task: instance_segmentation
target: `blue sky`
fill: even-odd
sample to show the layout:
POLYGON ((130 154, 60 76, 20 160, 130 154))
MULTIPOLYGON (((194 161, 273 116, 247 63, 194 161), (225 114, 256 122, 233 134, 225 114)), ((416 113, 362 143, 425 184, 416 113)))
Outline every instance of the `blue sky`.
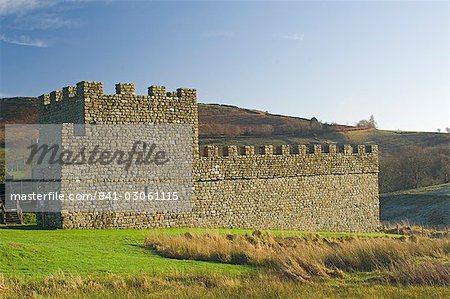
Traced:
POLYGON ((433 131, 450 127, 449 96, 449 6, 448 2, 248 2, 157 2, 153 1, 23 0, 0 0, 1 39, 0 50, 0 95, 5 96, 27 95, 34 96, 84 80, 104 82, 106 93, 113 93, 115 82, 135 82, 137 93, 146 94, 146 88, 151 84, 165 85, 169 91, 181 87, 197 87, 200 102, 229 104, 283 114, 310 118, 314 116, 323 121, 352 124, 373 114, 380 127, 386 129, 433 131))

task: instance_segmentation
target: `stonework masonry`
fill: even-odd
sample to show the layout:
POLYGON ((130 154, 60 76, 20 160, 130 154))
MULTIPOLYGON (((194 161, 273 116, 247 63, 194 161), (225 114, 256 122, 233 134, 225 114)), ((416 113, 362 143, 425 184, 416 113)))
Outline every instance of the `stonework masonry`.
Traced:
MULTIPOLYGON (((215 228, 283 229, 323 231, 337 231, 360 232, 375 231, 379 224, 378 161, 378 145, 347 145, 339 146, 335 144, 318 145, 244 146, 207 146, 198 148, 198 119, 196 89, 181 88, 174 92, 167 92, 163 86, 150 86, 147 95, 135 95, 134 85, 129 83, 116 84, 116 95, 104 95, 102 82, 83 82, 40 97, 39 120, 40 124, 150 124, 189 124, 192 129, 192 208, 186 211, 146 212, 119 212, 87 213, 79 212, 39 213, 37 219, 39 225, 50 227, 87 229, 102 228, 196 227, 215 228)), ((64 174, 60 180, 65 181, 64 174)))

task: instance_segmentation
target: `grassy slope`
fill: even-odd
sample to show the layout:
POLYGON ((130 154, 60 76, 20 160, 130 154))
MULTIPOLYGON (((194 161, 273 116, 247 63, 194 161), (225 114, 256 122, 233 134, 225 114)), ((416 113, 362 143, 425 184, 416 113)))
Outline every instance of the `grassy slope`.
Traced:
POLYGON ((330 142, 342 144, 346 143, 353 144, 360 144, 364 143, 371 144, 379 144, 381 154, 396 153, 402 146, 415 145, 423 147, 434 148, 436 147, 446 149, 450 143, 450 134, 435 133, 429 132, 400 132, 384 130, 368 129, 366 130, 339 132, 329 132, 319 136, 301 137, 286 135, 276 135, 264 137, 246 137, 248 136, 236 137, 206 138, 199 139, 201 144, 215 144, 219 145, 226 144, 252 145, 267 144, 296 144, 319 143, 330 143, 330 142))
MULTIPOLYGON (((205 262, 166 259, 154 254, 143 247, 145 237, 150 231, 163 234, 181 234, 187 231, 195 232, 244 233, 250 232, 250 230, 231 230, 223 229, 217 230, 195 229, 164 229, 142 230, 37 230, 33 227, 17 228, 7 228, 0 226, 0 273, 8 275, 43 276, 57 273, 61 271, 72 274, 104 274, 108 273, 123 274, 149 273, 156 274, 172 273, 176 272, 197 273, 205 272, 212 273, 239 274, 253 270, 248 266, 230 265, 205 262)), ((283 235, 298 235, 304 233, 296 231, 273 231, 274 234, 283 235)), ((324 236, 342 236, 342 233, 318 233, 324 236)), ((374 233, 372 234, 354 234, 366 236, 380 236, 381 234, 374 233)))
POLYGON ((142 247, 144 238, 148 231, 142 230, 97 230, 93 231, 73 230, 46 230, 0 229, 0 272, 9 275, 43 276, 61 272, 75 274, 103 274, 112 273, 117 274, 158 273, 162 274, 168 272, 199 272, 206 271, 231 274, 246 271, 247 268, 240 266, 205 263, 164 259, 154 254, 142 247))
POLYGON ((380 202, 381 220, 392 223, 399 222, 407 222, 417 224, 425 224, 431 226, 443 225, 450 226, 450 184, 443 184, 441 185, 433 186, 384 194, 380 195, 380 202))

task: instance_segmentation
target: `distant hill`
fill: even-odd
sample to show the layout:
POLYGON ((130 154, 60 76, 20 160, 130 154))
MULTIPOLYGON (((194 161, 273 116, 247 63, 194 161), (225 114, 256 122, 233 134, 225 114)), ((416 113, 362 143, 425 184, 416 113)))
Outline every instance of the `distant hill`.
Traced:
POLYGON ((36 123, 37 121, 37 99, 33 97, 15 97, 11 98, 0 98, 0 122, 13 123, 23 123, 21 124, 36 123))
POLYGON ((200 104, 198 105, 199 115, 199 131, 200 137, 225 137, 248 136, 257 136, 262 137, 274 135, 293 134, 308 134, 322 127, 317 121, 298 117, 291 117, 271 114, 263 111, 246 109, 228 105, 210 104, 200 104))
POLYGON ((450 227, 450 184, 441 185, 421 188, 384 194, 380 195, 380 211, 382 221, 388 223, 403 223, 418 224, 426 226, 443 226, 450 227))
MULTIPOLYGON (((224 145, 229 144, 244 145, 321 143, 378 144, 380 148, 380 192, 387 192, 449 182, 450 148, 450 134, 426 132, 406 132, 371 129, 333 124, 321 123, 314 118, 310 119, 271 114, 263 111, 246 109, 227 105, 198 103, 199 117, 199 132, 201 145, 210 144, 224 145)), ((28 97, 0 98, 0 126, 9 123, 37 123, 37 103, 36 98, 28 97)), ((0 129, 0 147, 4 141, 4 131, 0 129)))
POLYGON ((12 98, 4 98, 0 99, 0 147, 4 145, 5 133, 3 128, 5 124, 10 123, 28 124, 32 124, 37 122, 37 103, 36 98, 32 97, 14 97, 12 98))

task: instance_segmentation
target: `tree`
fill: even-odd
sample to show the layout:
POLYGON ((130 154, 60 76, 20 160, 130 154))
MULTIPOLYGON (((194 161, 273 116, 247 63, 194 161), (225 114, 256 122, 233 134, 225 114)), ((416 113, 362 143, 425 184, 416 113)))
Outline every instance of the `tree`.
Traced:
POLYGON ((370 124, 372 128, 377 128, 377 124, 375 120, 374 115, 371 115, 369 119, 369 124, 370 124))
POLYGON ((425 186, 445 183, 449 181, 450 173, 450 151, 446 148, 423 147, 415 145, 402 146, 394 152, 388 153, 380 156, 380 190, 382 193, 425 186))
POLYGON ((441 131, 440 127, 439 129, 438 127, 437 132, 440 133, 441 131))
POLYGON ((377 126, 377 124, 375 120, 373 115, 371 115, 368 121, 364 119, 359 121, 356 125, 357 127, 366 128, 376 128, 377 126))
POLYGON ((446 127, 445 129, 447 133, 450 133, 450 127, 446 127))

